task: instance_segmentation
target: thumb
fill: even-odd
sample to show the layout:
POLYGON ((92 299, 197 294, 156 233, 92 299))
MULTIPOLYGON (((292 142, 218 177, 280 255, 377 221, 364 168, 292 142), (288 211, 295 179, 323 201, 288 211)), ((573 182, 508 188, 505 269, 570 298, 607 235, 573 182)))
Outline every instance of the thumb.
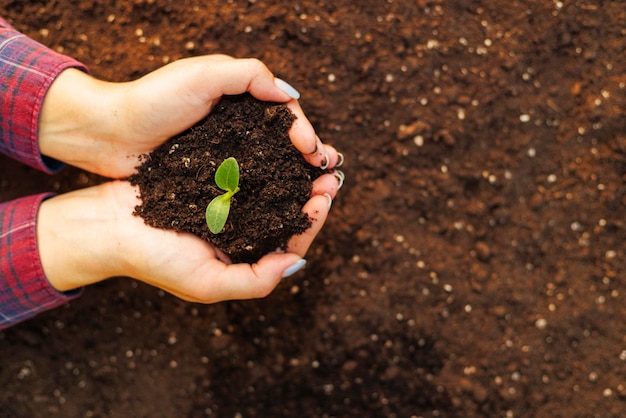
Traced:
POLYGON ((226 266, 220 273, 220 277, 214 278, 214 285, 219 283, 220 293, 219 300, 235 300, 261 298, 265 297, 270 294, 283 278, 291 275, 303 268, 307 262, 296 254, 286 253, 279 254, 275 253, 262 257, 256 264, 234 264, 226 266))
MULTIPOLYGON (((248 92, 259 100, 275 102, 286 102, 300 97, 299 93, 291 86, 284 81, 275 77, 265 64, 256 58, 237 59, 224 55, 212 55, 186 59, 187 64, 196 63, 203 67, 199 74, 201 78, 194 83, 198 87, 204 87, 204 92, 208 95, 207 102, 225 95, 236 95, 248 92)), ((195 91, 202 91, 201 88, 195 91)))

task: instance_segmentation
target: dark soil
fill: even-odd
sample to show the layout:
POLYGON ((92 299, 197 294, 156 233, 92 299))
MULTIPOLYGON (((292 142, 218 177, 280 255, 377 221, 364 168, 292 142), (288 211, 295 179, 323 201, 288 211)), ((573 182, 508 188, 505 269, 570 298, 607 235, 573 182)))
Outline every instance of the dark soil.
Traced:
MULTIPOLYGON (((345 153, 346 183, 334 202, 327 223, 307 255, 307 269, 284 282, 266 299, 206 306, 188 303, 131 279, 112 280, 89 288, 80 299, 0 334, 0 411, 10 417, 517 417, 618 418, 626 412, 626 133, 626 2, 618 1, 389 0, 383 1, 119 0, 7 1, 2 12, 23 32, 88 64, 94 75, 110 80, 130 80, 180 57, 217 52, 260 59, 302 93, 301 105, 322 139, 345 153)), ((52 178, 0 157, 0 198, 4 200, 39 191, 66 191, 94 184, 103 180, 71 168, 52 178)))
POLYGON ((290 237, 303 233, 312 223, 302 209, 311 194, 312 180, 322 172, 310 166, 290 142, 288 131, 295 117, 286 106, 258 101, 249 95, 224 97, 204 121, 183 134, 168 141, 145 157, 137 173, 130 178, 131 183, 139 186, 142 204, 136 208, 136 214, 142 217, 149 226, 192 233, 210 242, 227 254, 233 262, 253 263, 267 253, 286 249, 290 237), (216 168, 228 157, 235 157, 240 169, 239 190, 233 197, 227 223, 220 234, 212 234, 208 229, 205 217, 206 207, 212 199, 224 193, 214 182, 216 168))

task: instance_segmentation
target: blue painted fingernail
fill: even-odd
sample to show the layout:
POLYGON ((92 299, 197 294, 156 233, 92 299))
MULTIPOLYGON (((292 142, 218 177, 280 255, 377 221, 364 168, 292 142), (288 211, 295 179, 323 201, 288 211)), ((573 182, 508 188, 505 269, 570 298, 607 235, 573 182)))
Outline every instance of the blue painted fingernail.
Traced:
POLYGON ((285 278, 290 276, 294 274, 303 268, 306 264, 306 260, 305 259, 301 259, 283 271, 282 278, 285 278))
POLYGON ((328 202, 328 207, 329 211, 332 205, 332 197, 329 195, 331 194, 325 193, 323 196, 327 198, 328 202))
POLYGON ((338 161, 335 166, 336 167, 341 167, 343 165, 344 161, 344 155, 341 153, 339 152, 337 153, 338 157, 338 161))
POLYGON ((323 170, 327 168, 328 168, 330 161, 329 162, 329 157, 328 152, 325 152, 324 157, 324 159, 321 164, 320 168, 323 170))
POLYGON ((338 190, 341 189, 344 183, 345 178, 345 174, 340 170, 335 170, 333 174, 336 179, 337 179, 338 183, 338 190))
POLYGON ((289 84, 283 80, 279 78, 274 78, 274 82, 277 87, 285 93, 292 98, 296 100, 300 98, 300 93, 293 87, 289 84))

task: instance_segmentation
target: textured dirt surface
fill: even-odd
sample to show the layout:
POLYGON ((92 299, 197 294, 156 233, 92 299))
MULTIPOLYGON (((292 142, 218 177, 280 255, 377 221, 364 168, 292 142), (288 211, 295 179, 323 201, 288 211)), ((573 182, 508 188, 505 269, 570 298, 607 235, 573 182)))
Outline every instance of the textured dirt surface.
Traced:
MULTIPOLYGON (((23 32, 88 64, 94 75, 109 80, 129 80, 180 57, 215 52, 262 58, 276 74, 300 89, 302 106, 322 138, 345 153, 346 184, 334 204, 326 226, 308 255, 307 269, 284 282, 266 299, 204 306, 187 303, 131 279, 116 279, 87 289, 79 300, 0 334, 0 416, 39 417, 621 417, 626 409, 625 197, 626 147, 625 1, 370 1, 203 1, 131 0, 8 1, 2 11, 23 32)), ((0 197, 4 200, 39 191, 67 191, 103 180, 71 168, 50 178, 0 156, 0 197)))

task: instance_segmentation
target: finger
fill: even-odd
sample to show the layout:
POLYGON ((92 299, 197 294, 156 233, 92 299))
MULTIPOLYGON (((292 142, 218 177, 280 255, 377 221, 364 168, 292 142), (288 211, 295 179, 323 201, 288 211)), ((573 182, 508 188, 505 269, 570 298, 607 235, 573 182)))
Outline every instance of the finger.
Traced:
MULTIPOLYGON (((323 169, 332 169, 343 164, 343 154, 339 153, 333 146, 326 144, 322 144, 324 151, 324 157, 321 161, 319 167, 323 169)), ((309 162, 314 165, 316 165, 314 161, 309 162)))
POLYGON ((311 196, 321 195, 328 194, 331 198, 335 197, 338 191, 343 185, 345 177, 342 171, 337 170, 333 170, 331 173, 325 174, 319 177, 313 182, 311 196))
POLYGON ((311 244, 321 229, 328 215, 330 208, 331 202, 330 198, 323 195, 313 196, 303 207, 303 212, 307 213, 312 223, 311 227, 301 234, 292 237, 288 244, 288 252, 296 254, 303 258, 311 244))
POLYGON ((275 253, 264 256, 256 264, 248 264, 214 265, 210 272, 206 270, 207 276, 202 278, 202 273, 193 279, 193 283, 201 284, 198 288, 192 289, 182 294, 180 290, 171 292, 175 295, 185 300, 203 303, 214 303, 227 300, 241 300, 266 297, 279 284, 285 273, 293 273, 303 266, 304 262, 298 255, 287 253, 280 254, 275 253))
MULTIPOLYGON (((287 106, 296 117, 291 127, 289 132, 291 140, 294 146, 310 161, 311 157, 321 150, 321 140, 318 138, 312 125, 304 113, 299 103, 294 100, 287 103, 287 106)), ((323 153, 319 155, 323 158, 323 153)))
POLYGON ((294 100, 286 104, 296 117, 289 132, 292 143, 303 155, 306 161, 311 165, 325 169, 332 168, 343 163, 343 155, 337 152, 334 147, 323 143, 316 133, 312 125, 304 113, 299 103, 294 100))

